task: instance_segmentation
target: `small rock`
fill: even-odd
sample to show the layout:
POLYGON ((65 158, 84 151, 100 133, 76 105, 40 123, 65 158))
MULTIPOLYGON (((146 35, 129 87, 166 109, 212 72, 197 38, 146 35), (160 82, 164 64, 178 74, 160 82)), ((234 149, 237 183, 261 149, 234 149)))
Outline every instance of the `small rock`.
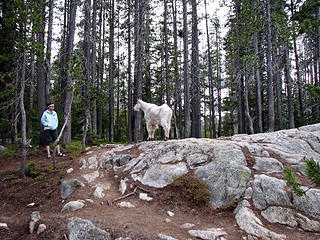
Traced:
POLYGON ((61 211, 62 212, 70 212, 75 211, 84 207, 86 205, 83 202, 79 201, 71 201, 69 202, 65 205, 64 206, 61 211))
POLYGON ((71 173, 73 170, 73 168, 69 168, 67 171, 67 173, 71 173))
POLYGON ((202 230, 189 230, 188 232, 191 236, 206 240, 217 239, 218 237, 220 238, 225 235, 227 235, 227 233, 221 229, 217 228, 216 229, 212 228, 214 229, 202 230))
POLYGON ((118 206, 121 208, 134 208, 135 207, 132 203, 128 202, 122 202, 118 203, 118 206))
POLYGON ((39 234, 46 230, 46 228, 47 228, 45 224, 40 224, 37 231, 37 234, 39 234))
POLYGON ((160 239, 167 240, 179 240, 177 239, 167 235, 162 234, 158 234, 158 236, 160 239))
POLYGON ((86 199, 84 200, 90 203, 94 203, 95 202, 91 199, 86 199))
POLYGON ((105 194, 103 193, 103 189, 101 187, 97 187, 94 192, 93 195, 95 197, 99 198, 103 198, 105 194))
POLYGON ((147 201, 152 201, 153 199, 154 198, 150 197, 145 193, 140 193, 139 195, 139 199, 147 201))
POLYGON ((174 215, 174 213, 170 211, 167 212, 170 217, 173 217, 174 215))
POLYGON ((124 194, 127 188, 126 181, 129 179, 126 178, 124 179, 123 179, 120 181, 119 190, 122 195, 124 194))
POLYGON ((170 223, 172 220, 168 218, 165 218, 165 222, 168 223, 170 223))
POLYGON ((182 225, 181 224, 180 228, 185 228, 183 229, 191 228, 195 226, 195 224, 190 223, 186 223, 182 225))
POLYGON ((32 207, 36 204, 34 203, 30 203, 26 206, 28 207, 32 207))
POLYGON ((7 223, 0 223, 0 228, 8 228, 8 227, 7 223))
POLYGON ((35 225, 40 219, 41 217, 40 218, 40 213, 39 211, 35 211, 31 213, 29 225, 29 233, 33 233, 35 225))

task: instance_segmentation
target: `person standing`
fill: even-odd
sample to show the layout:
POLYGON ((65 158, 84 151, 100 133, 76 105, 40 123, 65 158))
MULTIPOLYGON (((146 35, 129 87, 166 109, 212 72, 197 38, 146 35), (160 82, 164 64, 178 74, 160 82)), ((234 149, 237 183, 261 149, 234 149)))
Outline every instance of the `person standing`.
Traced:
MULTIPOLYGON (((58 137, 57 133, 58 121, 57 113, 54 110, 54 105, 55 104, 52 103, 48 104, 48 108, 42 115, 41 119, 41 123, 44 127, 44 140, 46 148, 47 153, 47 157, 49 158, 51 157, 50 152, 50 145, 49 147, 50 137, 51 137, 53 141, 54 142, 58 137)), ((65 155, 61 153, 59 144, 56 146, 57 156, 63 156, 65 155)))

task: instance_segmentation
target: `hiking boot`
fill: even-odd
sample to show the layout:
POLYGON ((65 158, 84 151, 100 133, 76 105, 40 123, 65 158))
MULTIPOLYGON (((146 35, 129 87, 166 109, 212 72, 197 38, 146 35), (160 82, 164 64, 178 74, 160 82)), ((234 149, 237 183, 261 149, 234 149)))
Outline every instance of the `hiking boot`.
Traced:
POLYGON ((51 156, 49 152, 47 155, 47 158, 50 158, 51 156))

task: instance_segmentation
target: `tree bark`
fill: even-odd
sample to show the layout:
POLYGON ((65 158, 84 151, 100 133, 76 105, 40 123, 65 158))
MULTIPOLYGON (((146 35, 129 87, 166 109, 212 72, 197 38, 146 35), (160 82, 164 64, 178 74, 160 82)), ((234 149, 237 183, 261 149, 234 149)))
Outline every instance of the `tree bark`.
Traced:
POLYGON ((90 99, 89 101, 90 95, 89 91, 90 77, 90 29, 91 23, 90 25, 91 7, 91 0, 86 0, 84 3, 84 21, 85 19, 84 28, 84 33, 83 50, 84 58, 83 62, 84 80, 84 84, 82 87, 82 94, 84 101, 84 107, 83 111, 84 119, 83 123, 82 146, 82 150, 84 151, 87 139, 87 134, 90 116, 90 109, 89 111, 90 103, 90 99))
POLYGON ((275 126, 275 120, 274 103, 273 82, 272 61, 271 55, 272 53, 272 48, 271 29, 271 25, 270 4, 270 0, 266 0, 266 18, 267 24, 266 28, 267 34, 266 39, 267 37, 267 80, 268 100, 268 120, 269 126, 268 130, 273 133, 275 126))
POLYGON ((109 46, 109 117, 110 121, 109 126, 109 140, 110 142, 114 142, 114 70, 115 66, 114 61, 114 22, 115 18, 114 9, 115 5, 114 4, 114 0, 110 1, 110 19, 109 23, 110 27, 109 46))
POLYGON ((132 114, 133 110, 132 97, 132 85, 131 66, 131 21, 131 1, 129 0, 127 1, 128 13, 128 20, 127 18, 128 24, 128 29, 127 27, 128 35, 128 67, 127 71, 128 85, 128 131, 127 133, 128 137, 128 141, 131 142, 133 141, 132 130, 132 119, 133 121, 132 114))
POLYGON ((175 115, 174 119, 175 125, 175 132, 176 138, 180 138, 183 134, 182 121, 182 111, 181 86, 181 82, 179 76, 179 72, 178 51, 178 43, 177 22, 177 9, 176 4, 177 6, 176 0, 172 0, 173 25, 173 37, 174 45, 173 43, 174 53, 173 57, 174 71, 175 93, 175 100, 174 104, 175 108, 175 115))
MULTIPOLYGON (((46 105, 48 102, 45 89, 46 89, 46 78, 45 74, 44 57, 44 51, 43 47, 37 51, 37 83, 38 87, 37 96, 37 102, 38 114, 40 133, 41 131, 42 134, 43 130, 40 120, 43 113, 46 109, 46 105)), ((41 12, 40 21, 39 25, 37 26, 38 30, 36 34, 37 34, 37 43, 39 46, 44 46, 45 42, 44 43, 45 21, 45 5, 40 2, 39 1, 38 6, 41 12)))
POLYGON ((210 118, 209 122, 210 132, 210 138, 216 138, 216 133, 215 118, 215 114, 214 103, 215 105, 214 94, 213 75, 211 55, 211 48, 209 32, 208 22, 207 5, 206 0, 204 1, 205 11, 206 33, 207 39, 208 62, 208 68, 209 88, 209 107, 210 111, 209 112, 210 118))
POLYGON ((290 63, 289 52, 289 48, 286 44, 284 51, 285 51, 284 56, 285 54, 285 78, 287 93, 287 99, 288 111, 288 115, 289 129, 295 128, 294 117, 294 109, 292 93, 292 82, 290 74, 290 63))
POLYGON ((258 33, 259 32, 255 31, 253 37, 254 45, 255 65, 255 73, 256 93, 256 101, 257 121, 257 131, 258 133, 262 133, 263 132, 263 128, 262 109, 262 105, 261 86, 261 80, 260 71, 259 56, 258 37, 258 33))
POLYGON ((170 88, 169 84, 170 80, 169 59, 169 52, 168 33, 168 26, 167 22, 168 14, 167 0, 164 0, 164 37, 165 55, 165 74, 166 92, 166 102, 169 107, 171 106, 170 99, 170 88))
MULTIPOLYGON (((97 29, 96 31, 97 23, 97 0, 93 0, 93 8, 92 15, 93 13, 92 20, 92 51, 91 66, 92 72, 91 70, 92 82, 93 87, 97 87, 97 83, 96 58, 96 51, 97 53, 96 46, 96 41, 97 29)), ((97 99, 98 98, 94 97, 91 102, 91 120, 92 130, 93 134, 97 134, 97 99)))
POLYGON ((51 54, 52 48, 53 22, 53 16, 54 0, 49 0, 49 7, 48 26, 47 44, 46 59, 46 89, 45 87, 47 102, 48 104, 50 101, 50 93, 51 75, 51 54))
POLYGON ((23 52, 22 63, 20 89, 19 97, 21 117, 21 128, 22 148, 21 164, 20 169, 20 177, 23 178, 25 177, 25 170, 27 153, 29 145, 27 142, 26 131, 26 114, 24 104, 24 97, 25 83, 26 55, 26 49, 24 49, 23 52))
MULTIPOLYGON (((144 26, 145 10, 146 0, 137 0, 135 3, 135 25, 134 29, 135 33, 135 48, 134 53, 135 58, 134 75, 134 104, 138 99, 142 97, 142 79, 143 53, 144 26)), ((134 140, 135 141, 141 141, 143 138, 141 112, 136 110, 135 115, 134 140)))
POLYGON ((183 70, 184 82, 184 123, 185 121, 184 137, 186 138, 190 137, 190 99, 189 88, 190 84, 189 65, 189 51, 188 46, 189 48, 188 41, 188 21, 187 16, 188 12, 187 7, 187 1, 183 0, 183 46, 184 66, 183 70))
POLYGON ((200 81, 199 77, 200 73, 199 58, 199 46, 198 31, 199 33, 198 27, 198 23, 197 6, 198 4, 196 0, 195 0, 193 1, 192 2, 192 65, 191 69, 192 79, 192 130, 192 136, 198 138, 202 137, 201 136, 201 123, 200 100, 200 81))
POLYGON ((68 34, 66 44, 67 42, 66 51, 66 64, 67 68, 66 75, 66 84, 64 106, 63 114, 64 120, 67 124, 66 127, 66 131, 64 132, 62 144, 64 148, 66 145, 71 143, 71 114, 69 114, 69 108, 71 108, 72 100, 73 95, 70 89, 73 85, 73 82, 71 78, 71 63, 73 52, 73 45, 74 41, 75 29, 76 21, 75 23, 76 17, 77 5, 76 1, 71 1, 70 8, 70 18, 68 22, 68 34))

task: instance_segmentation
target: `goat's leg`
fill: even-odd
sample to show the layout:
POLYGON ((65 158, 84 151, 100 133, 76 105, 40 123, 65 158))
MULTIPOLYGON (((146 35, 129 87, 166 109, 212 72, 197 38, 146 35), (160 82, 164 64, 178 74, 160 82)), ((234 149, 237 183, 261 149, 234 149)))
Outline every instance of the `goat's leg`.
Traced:
POLYGON ((147 128, 148 136, 147 140, 152 140, 152 135, 153 127, 151 123, 149 121, 147 124, 147 128))
POLYGON ((154 124, 152 126, 152 130, 151 137, 153 141, 154 139, 155 130, 158 128, 158 125, 154 124))

